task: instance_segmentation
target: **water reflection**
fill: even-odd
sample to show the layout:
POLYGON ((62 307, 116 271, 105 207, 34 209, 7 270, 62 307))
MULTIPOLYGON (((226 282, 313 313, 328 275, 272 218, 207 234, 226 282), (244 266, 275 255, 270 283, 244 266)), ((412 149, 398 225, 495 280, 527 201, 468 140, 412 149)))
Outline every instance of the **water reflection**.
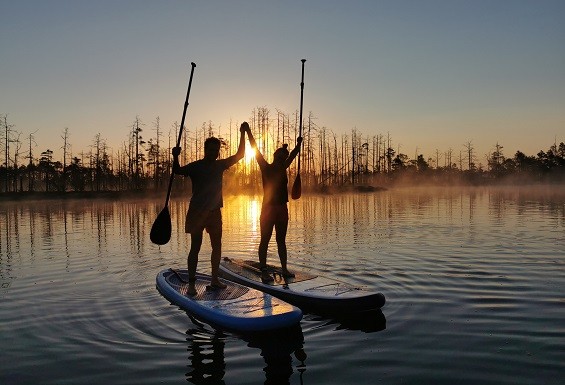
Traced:
MULTIPOLYGON (((250 383, 249 378, 236 376, 242 371, 260 378, 255 382, 310 383, 436 383, 456 378, 465 383, 488 383, 507 384, 558 383, 563 374, 563 291, 565 279, 565 189, 538 190, 519 187, 504 189, 483 188, 403 189, 367 194, 308 195, 289 203, 291 218, 288 239, 290 263, 300 269, 334 277, 353 284, 379 288, 390 300, 382 310, 361 317, 326 318, 311 314, 305 315, 297 337, 247 337, 195 327, 182 336, 180 351, 170 354, 169 335, 176 342, 177 330, 188 328, 184 314, 172 313, 154 287, 155 274, 163 268, 184 264, 190 240, 183 232, 187 201, 173 200, 170 205, 174 231, 170 242, 161 248, 150 243, 148 235, 153 221, 162 207, 162 200, 6 202, 0 201, 0 338, 4 342, 0 361, 10 364, 0 374, 0 383, 49 384, 94 382, 151 384, 178 382, 178 376, 193 383, 250 383)), ((254 258, 259 240, 257 217, 258 200, 250 196, 227 197, 224 212, 224 253, 239 258, 254 258)), ((274 251, 268 259, 279 261, 274 251)), ((206 257, 198 267, 207 268, 206 257)))
MULTIPOLYGON (((293 363, 296 359, 296 370, 300 375, 300 383, 303 383, 302 378, 306 368, 305 362, 307 357, 304 347, 304 338, 300 324, 294 327, 262 332, 232 335, 246 342, 248 347, 258 349, 265 363, 263 370, 265 375, 264 384, 289 384, 294 370, 293 363)), ((188 342, 189 362, 186 378, 189 382, 196 384, 225 384, 224 378, 226 371, 225 345, 230 339, 230 335, 218 330, 208 331, 205 327, 201 327, 188 329, 186 333, 188 342)), ((201 325, 196 321, 191 318, 196 325, 201 325)))
POLYGON ((257 333, 244 336, 241 337, 247 341, 249 347, 261 349, 261 354, 266 364, 263 370, 265 373, 265 380, 264 384, 289 384, 291 375, 294 373, 293 366, 293 356, 298 362, 296 368, 300 375, 300 382, 303 383, 303 375, 306 370, 305 362, 307 357, 304 347, 304 337, 300 324, 295 327, 262 333, 257 333))
MULTIPOLYGON (((432 217, 453 227, 465 224, 472 234, 476 226, 489 225, 503 227, 511 217, 527 218, 532 210, 551 216, 558 227, 565 224, 565 190, 557 187, 550 189, 521 188, 419 189, 392 190, 373 194, 344 194, 306 197, 289 205, 291 218, 288 238, 293 237, 306 253, 313 253, 321 238, 327 240, 342 239, 345 234, 356 244, 367 244, 369 238, 391 238, 404 221, 418 219, 424 222, 432 217)), ((141 254, 154 245, 148 243, 148 232, 157 214, 161 210, 162 202, 128 201, 117 202, 84 200, 80 201, 15 202, 0 204, 0 252, 4 257, 19 253, 22 248, 33 257, 39 244, 42 249, 50 249, 60 246, 68 256, 74 243, 81 242, 80 234, 92 233, 97 241, 95 245, 100 256, 106 251, 108 244, 117 236, 122 240, 128 240, 132 253, 141 254)), ((258 240, 258 219, 260 201, 253 196, 228 197, 223 212, 226 237, 224 243, 228 249, 233 241, 229 234, 243 238, 252 250, 257 248, 258 240)), ((173 200, 170 207, 173 226, 172 246, 185 254, 189 247, 189 239, 184 233, 184 221, 187 205, 186 200, 173 200)))
MULTIPOLYGON (((196 327, 187 330, 188 356, 189 361, 186 379, 190 382, 196 384, 225 384, 224 377, 226 373, 226 344, 235 337, 246 342, 248 347, 260 350, 260 355, 264 361, 263 371, 265 376, 264 384, 289 384, 293 374, 298 373, 302 385, 306 369, 307 354, 304 348, 305 339, 300 324, 293 327, 270 331, 241 334, 226 333, 220 330, 211 329, 193 318, 189 316, 196 327)), ((319 328, 328 325, 335 326, 335 330, 341 330, 360 331, 366 333, 378 332, 386 329, 386 319, 381 310, 375 310, 362 313, 348 315, 346 314, 331 318, 311 314, 307 316, 308 322, 316 322, 320 324, 319 328)))
POLYGON ((188 329, 186 333, 187 335, 189 357, 189 371, 185 374, 188 381, 195 384, 224 384, 224 378, 226 366, 224 352, 226 335, 220 331, 215 331, 211 333, 206 333, 199 329, 188 329))
POLYGON ((142 254, 148 244, 148 225, 154 220, 155 212, 152 206, 143 201, 132 201, 114 202, 90 200, 78 201, 56 200, 58 201, 18 202, 0 204, 0 256, 6 264, 6 257, 20 255, 33 261, 36 254, 43 251, 61 250, 67 258, 71 257, 74 250, 86 247, 89 252, 95 252, 100 257, 106 256, 110 245, 117 240, 129 242, 131 251, 137 254, 142 254), (88 241, 89 245, 84 245, 84 241, 88 241))

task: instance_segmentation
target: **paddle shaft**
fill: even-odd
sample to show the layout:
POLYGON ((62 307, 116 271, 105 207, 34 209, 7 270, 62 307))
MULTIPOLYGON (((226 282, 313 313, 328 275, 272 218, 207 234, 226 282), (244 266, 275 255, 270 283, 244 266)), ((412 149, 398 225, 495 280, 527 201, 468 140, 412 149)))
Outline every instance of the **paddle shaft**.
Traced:
MULTIPOLYGON (((292 199, 299 199, 301 195, 302 186, 300 173, 301 163, 301 152, 299 152, 298 157, 298 163, 297 174, 296 178, 292 187, 291 195, 292 199)), ((302 137, 303 115, 303 101, 304 79, 304 66, 306 59, 301 59, 302 65, 302 71, 300 87, 301 85, 300 108, 299 134, 299 137, 302 137)), ((300 150, 302 146, 302 142, 300 146, 300 150)))
MULTIPOLYGON (((194 69, 196 65, 194 62, 191 62, 191 69, 189 81, 185 100, 183 110, 180 127, 177 140, 176 147, 180 147, 182 135, 188 104, 192 81, 193 77, 194 69)), ((171 173, 165 202, 165 207, 168 206, 169 201, 172 188, 173 178, 174 180, 174 174, 171 169, 171 173)))
MULTIPOLYGON (((300 111, 299 132, 299 137, 303 136, 302 135, 302 129, 303 123, 302 125, 303 113, 303 101, 304 79, 304 66, 306 59, 301 59, 302 65, 301 76, 301 80, 300 87, 301 85, 300 106, 300 111)), ((299 153, 298 160, 298 169, 297 173, 300 174, 301 158, 301 153, 299 153)), ((302 148, 302 143, 301 146, 302 148)))

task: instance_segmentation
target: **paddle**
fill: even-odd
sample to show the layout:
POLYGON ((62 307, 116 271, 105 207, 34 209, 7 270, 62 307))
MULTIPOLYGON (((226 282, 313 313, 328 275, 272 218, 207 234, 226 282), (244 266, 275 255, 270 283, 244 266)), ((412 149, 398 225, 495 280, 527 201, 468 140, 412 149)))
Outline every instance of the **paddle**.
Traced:
MULTIPOLYGON (((299 153, 298 158, 298 165, 297 174, 296 178, 292 187, 291 194, 292 199, 299 199, 301 196, 301 190, 302 192, 301 183, 300 169, 301 163, 301 153, 299 153)), ((302 65, 302 73, 300 87, 301 85, 300 108, 299 136, 302 137, 302 127, 303 105, 303 101, 304 79, 304 66, 306 59, 301 59, 302 65)))
MULTIPOLYGON (((167 194, 164 207, 155 220, 152 226, 150 234, 150 238, 152 242, 158 245, 164 245, 170 240, 172 228, 171 225, 171 220, 168 205, 174 177, 174 173, 171 171, 167 194)), ((181 140, 189 97, 195 65, 192 61, 190 75, 186 97, 184 104, 183 112, 176 146, 180 147, 181 140)))

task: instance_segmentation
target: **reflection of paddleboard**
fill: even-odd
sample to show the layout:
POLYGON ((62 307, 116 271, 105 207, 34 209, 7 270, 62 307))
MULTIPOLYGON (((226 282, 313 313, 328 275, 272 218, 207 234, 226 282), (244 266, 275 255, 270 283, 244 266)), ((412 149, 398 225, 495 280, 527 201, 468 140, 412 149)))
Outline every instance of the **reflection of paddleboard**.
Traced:
POLYGON ((188 279, 187 269, 181 270, 165 269, 156 276, 156 286, 160 293, 172 303, 177 305, 191 315, 214 326, 236 331, 253 331, 268 330, 286 327, 299 323, 302 317, 301 310, 285 302, 266 293, 228 281, 222 281, 229 286, 225 289, 206 290, 210 282, 210 276, 203 274, 196 274, 196 285, 197 294, 193 296, 187 295, 188 279))
POLYGON ((385 303, 384 295, 376 291, 354 286, 337 280, 294 269, 290 269, 296 276, 292 278, 284 278, 277 267, 268 264, 268 270, 274 281, 264 283, 261 279, 261 273, 258 262, 225 257, 220 264, 220 272, 222 276, 235 282, 266 292, 304 309, 324 313, 334 313, 343 311, 358 312, 381 308, 385 303))

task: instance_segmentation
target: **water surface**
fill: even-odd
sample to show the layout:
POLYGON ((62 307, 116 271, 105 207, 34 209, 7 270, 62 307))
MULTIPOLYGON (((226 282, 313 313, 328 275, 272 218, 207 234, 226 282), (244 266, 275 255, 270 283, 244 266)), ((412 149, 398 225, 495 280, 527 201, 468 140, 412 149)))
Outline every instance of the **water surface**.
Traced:
MULTIPOLYGON (((190 242, 183 230, 187 201, 175 198, 170 205, 173 227, 172 240, 160 248, 148 241, 151 224, 162 207, 162 200, 0 202, 0 384, 134 384, 211 383, 242 384, 275 383, 306 384, 561 384, 565 370, 565 191, 557 188, 518 188, 433 189, 401 189, 368 193, 305 196, 289 203, 291 217, 287 240, 291 266, 381 290, 388 300, 381 312, 374 312, 361 319, 327 318, 307 313, 298 328, 251 337, 219 331, 192 318, 167 302, 155 289, 155 276, 162 268, 184 266, 190 242)), ((225 198, 223 255, 245 258, 255 257, 259 240, 258 217, 261 203, 258 197, 236 196, 225 198)), ((209 246, 205 237, 198 270, 209 272, 209 246)), ((269 262, 277 263, 274 240, 269 249, 269 262)))

